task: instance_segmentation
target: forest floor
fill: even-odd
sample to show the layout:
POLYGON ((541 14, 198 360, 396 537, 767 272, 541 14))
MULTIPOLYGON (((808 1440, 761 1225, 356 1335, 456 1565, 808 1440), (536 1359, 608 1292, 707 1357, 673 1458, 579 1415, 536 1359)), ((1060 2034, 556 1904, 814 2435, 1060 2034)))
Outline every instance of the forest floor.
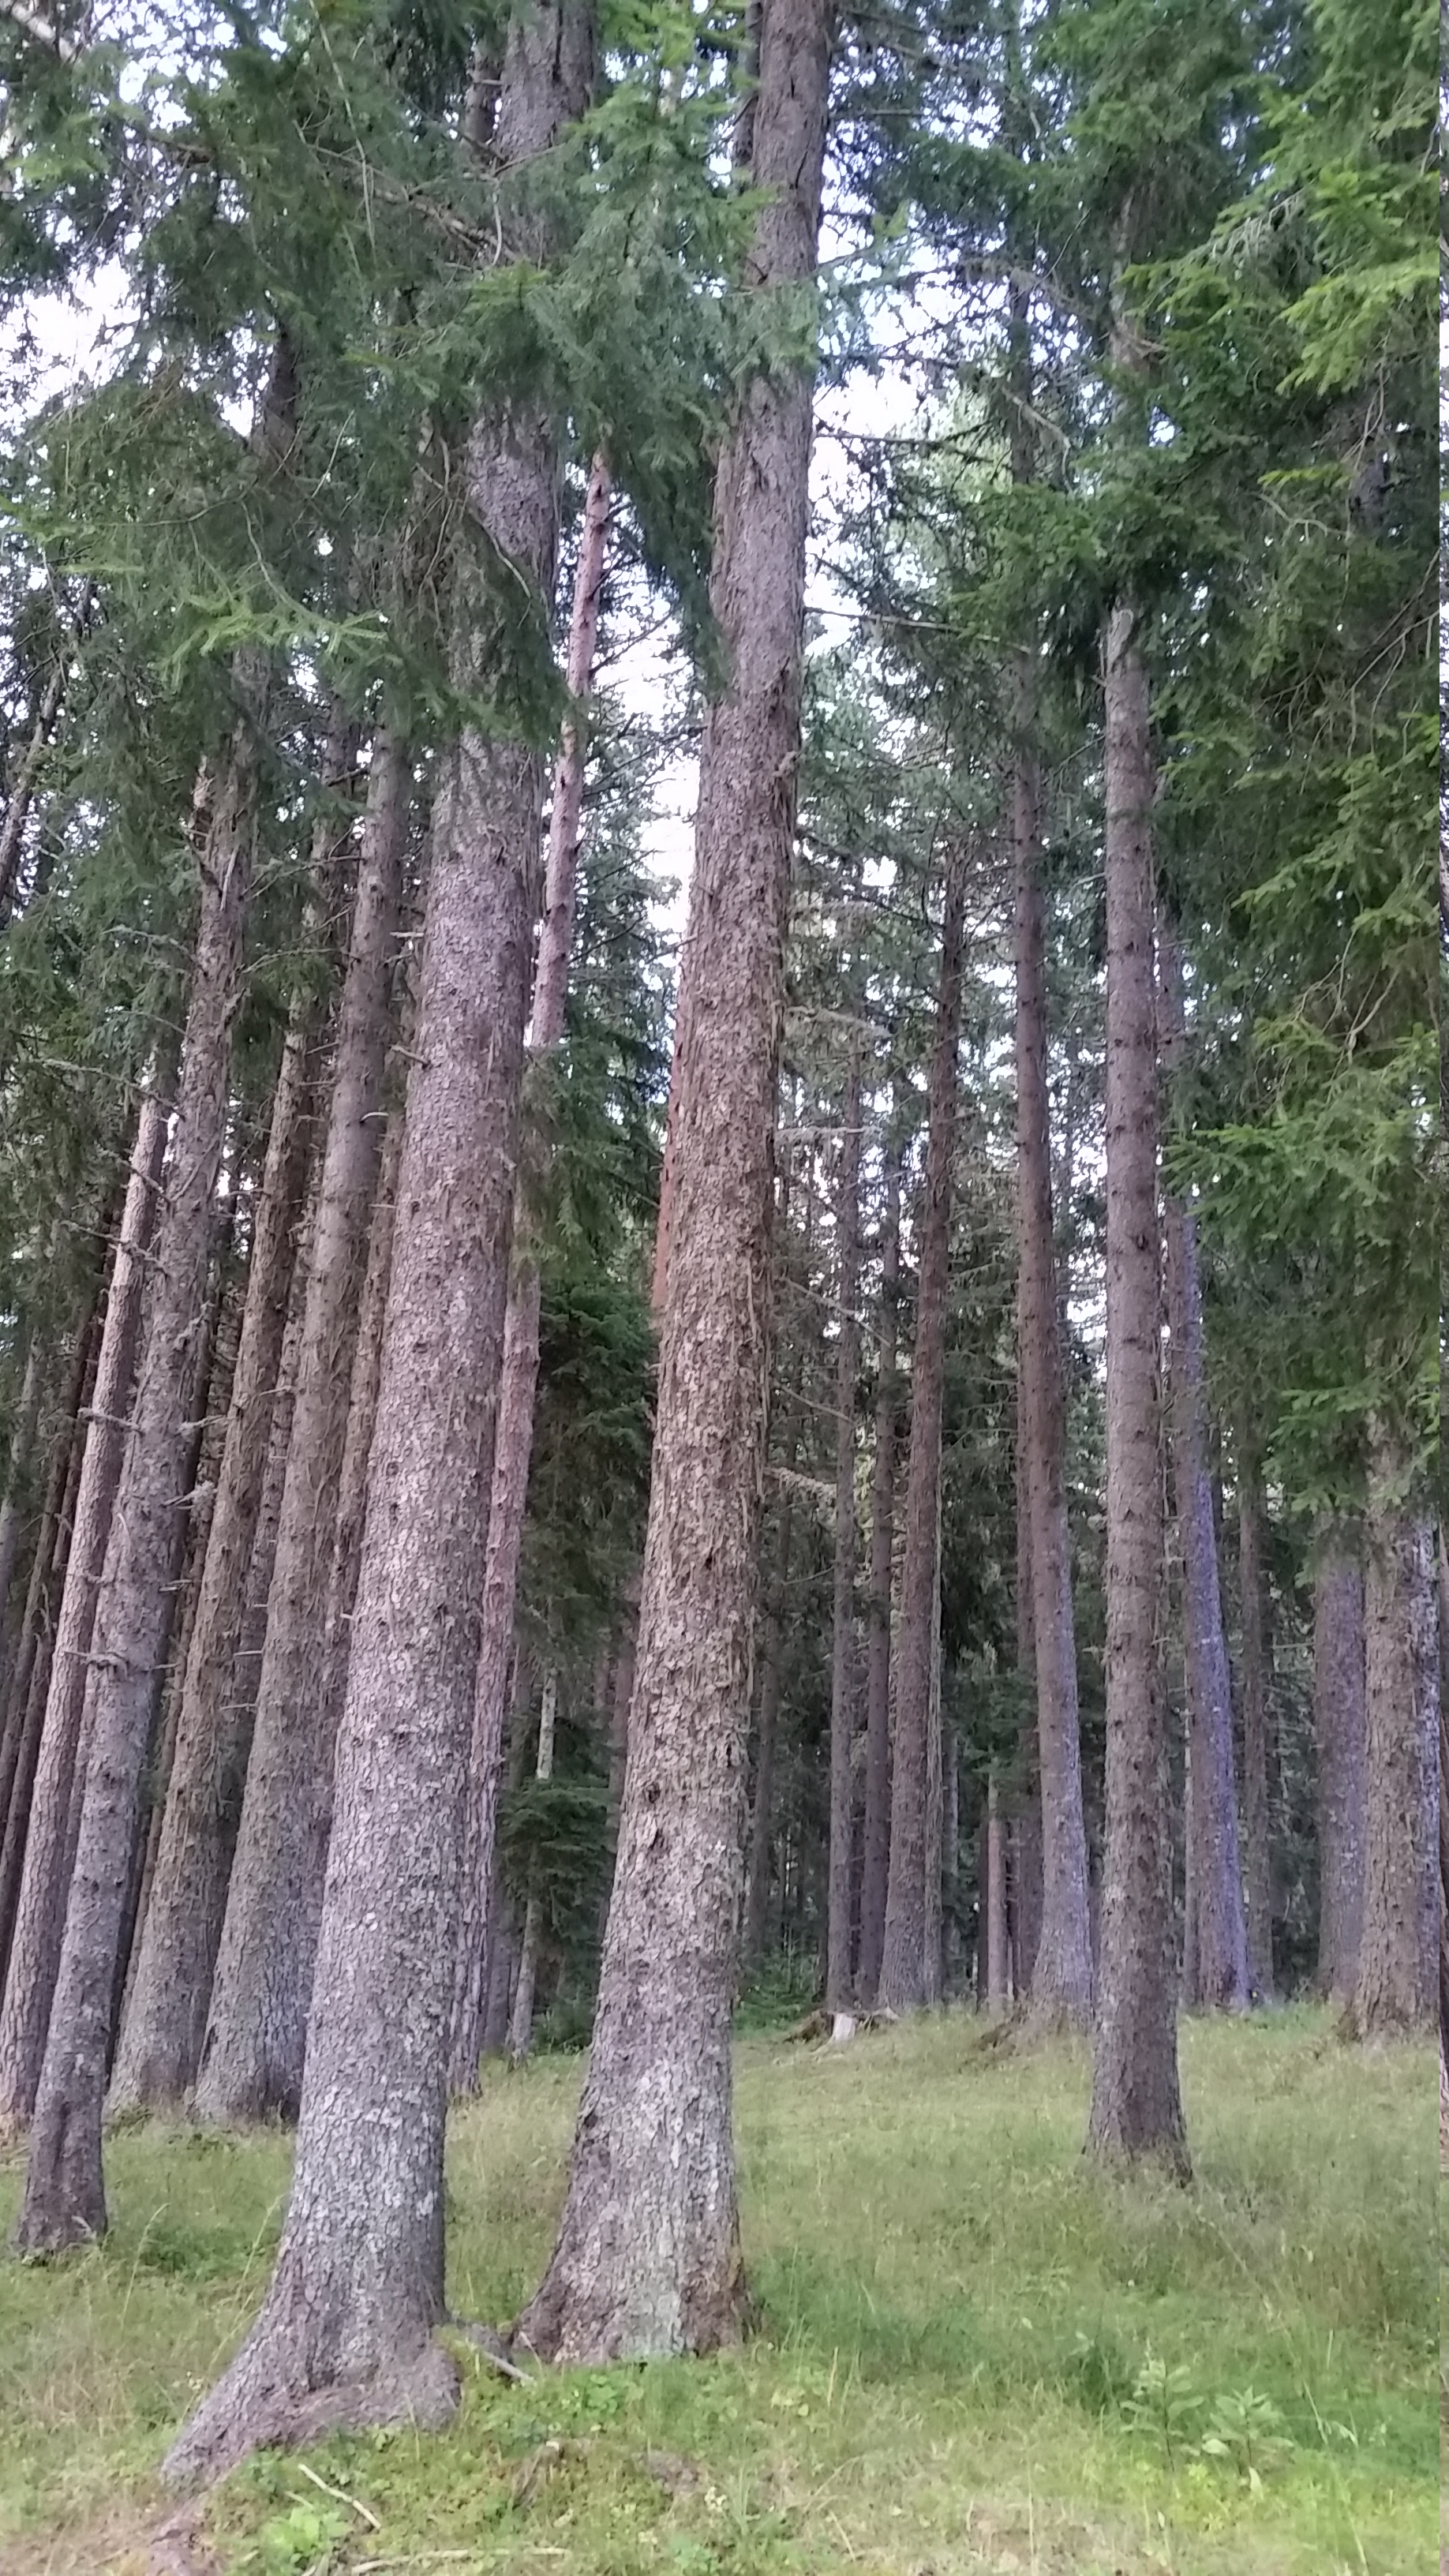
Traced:
MULTIPOLYGON (((0 2262, 0 2568, 6 2576, 147 2576, 190 2567, 267 2576, 433 2569, 440 2576, 957 2576, 1012 2570, 1067 2576, 1411 2576, 1436 2564, 1439 2485, 1435 2278, 1436 2084, 1428 2051, 1367 2056, 1340 2048, 1321 2015, 1297 2010, 1231 2027, 1186 2024, 1181 2048, 1195 2182, 1103 2177, 1081 2160, 1089 2065, 1081 2049, 995 2050, 965 2012, 861 2038, 843 2052, 754 2038, 740 2043, 737 2104, 748 2262, 763 2314, 758 2338, 719 2361, 499 2380, 460 2346, 466 2394, 449 2434, 332 2441, 305 2457, 255 2460, 213 2497, 181 2553, 149 2539, 166 2509, 154 2472, 168 2435, 234 2343, 263 2289, 282 2214, 289 2148, 279 2134, 234 2143, 177 2129, 126 2130, 109 2143, 112 2232, 104 2246, 49 2270, 0 2262)), ((451 2300, 459 2313, 501 2321, 516 2312, 541 2269, 559 2202, 581 2061, 556 2055, 489 2079, 485 2101, 457 2119, 450 2149, 451 2300)), ((13 2160, 0 2171, 0 2220, 9 2229, 20 2177, 13 2160)))

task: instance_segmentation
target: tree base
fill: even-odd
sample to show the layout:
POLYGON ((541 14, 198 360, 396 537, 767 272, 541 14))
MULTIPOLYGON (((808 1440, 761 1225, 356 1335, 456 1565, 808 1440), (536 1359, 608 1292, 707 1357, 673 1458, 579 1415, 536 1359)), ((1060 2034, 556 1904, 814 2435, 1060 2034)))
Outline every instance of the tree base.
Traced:
POLYGON ((560 2247, 541 2287, 512 2334, 513 2347, 543 2363, 585 2367, 681 2357, 697 2358, 738 2347, 756 2324, 756 2310, 745 2283, 742 2260, 736 2244, 727 2270, 715 2283, 695 2283, 682 2293, 651 2298, 649 2286, 623 2278, 610 2282, 581 2268, 575 2277, 560 2247))
POLYGON ((174 2488, 221 2478, 258 2448, 300 2448, 336 2432, 413 2427, 421 2431, 440 2431, 451 2421, 459 2402, 460 2374, 450 2355, 431 2338, 407 2357, 400 2355, 362 2377, 302 2387, 288 2368, 284 2334, 277 2326, 260 2326, 187 2424, 161 2465, 162 2482, 174 2488))

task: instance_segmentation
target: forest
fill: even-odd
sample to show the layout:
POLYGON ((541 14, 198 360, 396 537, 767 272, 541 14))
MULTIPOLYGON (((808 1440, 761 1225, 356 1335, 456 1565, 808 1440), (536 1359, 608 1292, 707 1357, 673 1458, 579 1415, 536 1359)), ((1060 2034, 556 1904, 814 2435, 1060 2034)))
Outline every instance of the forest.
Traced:
POLYGON ((0 0, 0 2228, 0 2566, 8 2576, 356 2576, 398 2567, 557 2576, 1405 2576, 1439 2545, 1434 2090, 1449 2152, 1449 1577, 1441 1455, 1439 988, 1449 917, 1438 773, 1438 12, 1406 0, 0 0))

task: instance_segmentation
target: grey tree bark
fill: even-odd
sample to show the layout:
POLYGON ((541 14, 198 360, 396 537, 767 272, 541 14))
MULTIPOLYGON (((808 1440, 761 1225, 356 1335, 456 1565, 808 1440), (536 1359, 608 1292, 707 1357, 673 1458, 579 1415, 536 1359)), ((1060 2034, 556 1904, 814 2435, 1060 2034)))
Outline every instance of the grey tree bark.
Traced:
MULTIPOLYGON (((689 999, 675 1065, 673 1198, 663 1290, 662 1349, 629 1765, 595 2029, 559 2238, 519 2333, 538 2352, 573 2361, 709 2350, 739 2335, 744 2304, 731 2128, 730 2022, 736 1982, 744 1815, 745 1744, 768 1390, 770 1169, 799 724, 812 372, 804 366, 756 373, 741 390, 717 468, 712 604, 728 658, 728 684, 706 713, 689 921, 689 999)), ((746 269, 751 288, 802 286, 815 276, 830 53, 829 0, 764 0, 750 176, 763 193, 746 269)))
POLYGON ((862 1106, 859 1038, 853 1035, 845 1091, 836 1221, 839 1318, 836 1360, 836 1451, 831 1710, 829 1745, 829 1783, 826 2011, 848 2020, 855 2006, 852 1967, 852 1888, 854 1841, 853 1759, 856 1715, 855 1594, 857 1539, 855 1415, 859 1369, 859 1186, 862 1106))
POLYGON ((1349 2001, 1355 1984, 1362 1914, 1366 1801, 1366 1692, 1363 1559, 1360 1535, 1354 1527, 1337 1521, 1321 1532, 1314 1578, 1313 1715, 1317 1762, 1317 1810, 1320 1886, 1317 1982, 1321 1994, 1342 2008, 1349 2001))
POLYGON ((1008 1928, 1006 1869, 1007 1831, 1001 1809, 997 1779, 993 1770, 988 1782, 985 1845, 986 1883, 986 2008, 998 2016, 1008 2011, 1013 1996, 1008 1928))
POLYGON ((922 1213, 899 1633, 896 1652, 896 1699, 888 1889, 878 2001, 897 2014, 940 1999, 940 1950, 931 1925, 939 1920, 939 1838, 933 1834, 933 1776, 939 1791, 939 1739, 931 1717, 939 1611, 941 1454, 951 1202, 966 891, 966 844, 958 839, 950 847, 946 861, 941 958, 934 1041, 928 1088, 928 1137, 922 1213))
POLYGON ((1272 1662, 1263 1535, 1265 1513, 1261 1467, 1246 1424, 1237 1441, 1239 1552, 1242 1634, 1241 1696, 1242 1708, 1244 1845, 1248 1960, 1251 1988, 1257 2001, 1270 2002, 1274 1995, 1270 1757, 1272 1722, 1271 1678, 1272 1662))
POLYGON ((873 2009, 877 2000, 884 1933, 889 1863, 891 1791, 891 1638, 897 1414, 900 1400, 897 1364, 901 1156, 894 1132, 887 1134, 884 1156, 885 1205, 881 1234, 881 1279, 868 1576, 865 1791, 861 1870, 860 1927, 857 1989, 863 2009, 873 2009))
MULTIPOLYGON (((437 806, 378 1403, 291 2198, 275 2270, 256 2326, 169 2456, 171 2480, 218 2470, 257 2443, 301 2439, 322 2423, 440 2423, 457 2404, 457 2370, 433 2339, 443 2312, 443 2146, 463 1814, 503 1325, 543 782, 543 760, 520 734, 465 730, 437 806)), ((559 525, 555 429, 533 405, 484 413, 470 439, 464 478, 471 529, 507 572, 507 603, 462 570, 455 681, 471 695, 508 693, 521 591, 535 620, 541 659, 559 525)), ((568 0, 513 16, 494 133, 501 169, 538 159, 586 105, 593 79, 593 18, 568 0)), ((504 228, 508 252, 540 256, 543 237, 524 223, 504 228)))
MULTIPOLYGON (((7 1688, 20 1622, 12 1620, 11 1595, 20 1562, 29 1494, 32 1459, 45 1381, 47 1353, 40 1333, 32 1328, 17 1393, 3 1500, 0 1504, 0 1638, 0 1706, 7 1688)), ((0 1754, 0 1818, 4 1814, 8 1787, 4 1758, 0 1754)))
MULTIPOLYGON (((542 1909, 536 1889, 531 1885, 527 1894, 508 2037, 508 2057, 514 2065, 520 2064, 531 2051, 537 1968, 542 1929, 542 1909)), ((552 1779, 553 1771, 558 1692, 557 1667, 549 1666, 544 1674, 535 1771, 536 1779, 543 1784, 552 1779)))
POLYGON ((1423 2034, 1431 2023, 1437 1996, 1436 1758, 1438 1745, 1440 1675, 1433 1529, 1424 1517, 1404 1443, 1386 1422, 1372 1425, 1364 1534, 1366 1689, 1366 1817, 1362 1919, 1356 1979, 1345 2022, 1352 2036, 1373 2042, 1423 2034))
POLYGON ((1161 1250, 1157 1200, 1159 1115, 1153 945, 1154 873, 1151 816, 1156 784, 1151 749, 1149 687, 1133 604, 1121 601, 1110 611, 1105 638, 1107 998, 1106 1063, 1106 1702, 1106 1815, 1098 1967, 1098 2013, 1088 2144, 1101 2157, 1160 2155, 1181 2172, 1188 2166, 1177 2062, 1175 1936, 1172 1905, 1172 1842, 1159 1636, 1163 1543, 1158 1352, 1161 1250))

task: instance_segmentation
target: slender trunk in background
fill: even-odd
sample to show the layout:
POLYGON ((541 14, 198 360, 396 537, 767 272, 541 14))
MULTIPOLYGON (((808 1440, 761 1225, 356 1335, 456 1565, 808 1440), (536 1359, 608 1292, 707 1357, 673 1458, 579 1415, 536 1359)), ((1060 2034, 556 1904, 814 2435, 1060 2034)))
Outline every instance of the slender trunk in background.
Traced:
MULTIPOLYGON (((789 1385, 778 1390, 774 1408, 784 1417, 783 1464, 786 1476, 780 1496, 774 1565, 764 1580, 756 1670, 755 1761, 749 1812, 742 1960, 745 1976, 757 1973, 768 1949, 774 1815, 775 1763, 784 1627, 789 1596, 793 1526, 793 1489, 788 1480, 796 1465, 800 1432, 799 1400, 803 1365, 803 1345, 797 1353, 789 1385)), ((787 1144, 779 1175, 774 1239, 781 1248, 780 1260, 787 1260, 793 1171, 791 1153, 787 1144)), ((807 1187, 805 1224, 806 1268, 813 1236, 814 1201, 807 1187)), ((775 1425, 767 1424, 766 1474, 769 1478, 769 1443, 775 1425)))
MULTIPOLYGON (((1173 1489, 1182 1560, 1183 1625, 1191 1773, 1196 2002, 1207 2010, 1242 2011, 1249 2000, 1249 1970, 1234 1770, 1230 1675, 1223 1620, 1208 1444, 1203 1320, 1195 1219, 1181 1197, 1164 1193, 1166 1297, 1170 1339, 1169 1420, 1173 1489)), ((1175 929, 1165 906, 1158 906, 1158 1040, 1162 1065, 1170 1078, 1179 1072, 1186 1055, 1182 970, 1175 929)))
POLYGON ((831 1711, 829 1746, 829 1786, 826 2011, 837 2017, 837 2036, 846 2036, 854 1999, 851 1965, 852 1869, 854 1834, 853 1762, 856 1692, 854 1623, 857 1544, 855 1409, 859 1366, 859 1185, 862 1104, 859 1037, 853 1035, 846 1086, 836 1222, 839 1317, 836 1370, 836 1452, 831 1711))
POLYGON ((1158 1071, 1153 949, 1154 863, 1150 820, 1155 792, 1148 681, 1133 606, 1121 601, 1110 611, 1105 642, 1107 1002, 1106 1053, 1106 1816, 1098 1971, 1098 2012, 1088 2144, 1102 2157, 1160 2154, 1185 2172, 1187 2153, 1178 2076, 1171 1822, 1159 1634, 1163 1553, 1159 1381, 1158 1071))
POLYGON ((0 827, 0 930, 8 924, 15 910, 27 822, 54 728, 64 699, 68 673, 66 656, 58 655, 45 685, 29 741, 19 763, 0 827))
POLYGON ((600 1944, 604 1935, 617 1854, 618 1832, 627 1759, 629 1721, 635 1666, 638 1608, 638 1580, 632 1579, 624 1588, 624 1603, 610 1691, 606 1825, 606 1885, 599 1923, 600 1944))
POLYGON ((1050 1112, 1047 1073, 1046 909, 1041 867, 1034 655, 1022 653, 1016 675, 1013 819, 1015 902, 1018 1289, 1020 1398, 1027 1513, 1027 1549, 1040 1794, 1043 1904, 1030 1991, 1032 2023, 1086 2028, 1091 2016, 1092 1983, 1070 1542, 1065 1483, 1065 1429, 1051 1185, 1050 1112))
POLYGON ((900 1623, 896 1657, 896 1708, 888 1888, 878 2000, 898 2013, 939 1999, 940 1959, 929 1937, 931 1876, 939 1883, 939 1850, 931 1838, 932 1746, 932 1676, 939 1603, 940 1491, 952 1162, 954 1152, 966 886, 966 845, 955 841, 946 862, 940 976, 928 1094, 928 1135, 920 1246, 900 1623))
POLYGON ((154 1074, 142 1099, 110 1284, 88 1421, 66 1581, 55 1639, 10 1963, 0 2015, 0 2124, 29 2120, 39 2079, 64 1921, 72 1794, 88 1684, 90 1647, 120 1474, 140 1330, 148 1248, 154 1232, 169 1114, 163 1083, 154 1074))
MULTIPOLYGON (((247 1277, 245 1310, 209 1535, 182 1666, 175 1739, 149 1901, 110 2094, 112 2109, 179 2102, 194 2078, 200 2055, 246 1768, 252 1700, 236 1693, 234 1672, 269 1454, 271 1426, 311 1153, 320 1055, 327 1018, 326 997, 309 978, 294 988, 275 1089, 247 1277)), ((324 938, 338 908, 343 851, 351 831, 330 818, 319 826, 312 853, 312 891, 303 932, 324 938)), ((356 732, 340 713, 334 716, 323 765, 323 786, 334 793, 351 779, 356 759, 356 732)))
POLYGON ((1264 1504, 1260 1463, 1245 1429, 1238 1441, 1239 1558, 1242 1629, 1243 1812, 1248 1967, 1253 1995, 1260 2001, 1272 2001, 1275 1991, 1272 1933, 1272 1872, 1270 1807, 1271 1681, 1272 1659, 1263 1546, 1264 1504))
MULTIPOLYGON (((443 2143, 464 1804, 504 1316, 544 777, 543 761, 522 733, 465 729, 437 804, 364 1542, 335 1770, 335 1797, 290 2204, 272 2280, 252 2333, 167 2458, 172 2480, 218 2472, 256 2445, 313 2436, 323 2424, 438 2426, 457 2406, 458 2370, 433 2337, 445 2309, 443 2143)), ((469 699, 510 696, 523 611, 531 616, 529 679, 543 667, 558 534, 557 429, 534 399, 480 417, 461 468, 466 512, 459 515, 454 684, 469 699)), ((592 94, 594 25, 587 7, 543 2, 510 23, 493 147, 501 174, 550 152, 592 94)), ((504 187, 497 202, 507 256, 537 264, 549 250, 541 218, 514 216, 504 187)))
MULTIPOLYGON (((503 1722, 526 1507, 539 1364, 542 1290, 537 1229, 523 1192, 514 1201, 514 1262, 506 1323, 485 1566, 483 1622, 474 1711, 451 2053, 451 2082, 459 2094, 476 2089, 486 1984, 487 1900, 491 1886, 503 1722)), ((546 1059, 563 1041, 574 920, 585 754, 578 719, 571 713, 565 722, 554 776, 542 921, 530 1032, 531 1053, 546 1059)), ((586 495, 567 651, 566 681, 574 705, 585 702, 592 689, 611 491, 607 462, 595 456, 586 495)))
MULTIPOLYGON (((520 2332, 539 2353, 576 2361, 710 2350, 739 2336, 744 2305, 731 2122, 730 2036, 738 1962, 747 1725, 769 1375, 770 1174, 797 765, 813 370, 775 366, 743 384, 718 460, 711 597, 730 676, 705 718, 689 920, 689 995, 675 1071, 673 1202, 663 1300, 661 1357, 630 1758, 594 2036, 558 2243, 520 2332)), ((762 197, 746 268, 751 289, 801 287, 815 276, 830 57, 830 0, 764 0, 751 176, 762 197)))
POLYGON ((195 2104, 202 2117, 223 2122, 295 2112, 299 2101, 312 1949, 326 1853, 320 1814, 330 1803, 331 1739, 323 1736, 325 1620, 358 1317, 364 1284, 371 1210, 381 1152, 381 1109, 410 786, 408 750, 396 728, 383 724, 373 740, 353 924, 338 1017, 331 1094, 311 1241, 288 1457, 246 1781, 211 1992, 199 2042, 195 2104))
POLYGON ((1439 2137, 1441 2164, 1449 2153, 1449 1555, 1446 1551, 1444 1527, 1441 1521, 1436 1534, 1439 1709, 1438 1844, 1439 2137))
MULTIPOLYGON (((542 1908, 536 1889, 531 1883, 527 1895, 508 2040, 508 2056, 515 2066, 525 2060, 532 2046, 535 1984, 542 1927, 542 1908)), ((550 1665, 544 1675, 535 1774, 536 1781, 546 1784, 553 1776, 558 1687, 557 1668, 550 1665)))
POLYGON ((1357 1531, 1342 1523, 1331 1523, 1321 1535, 1314 1577, 1313 1716, 1317 1761, 1317 1806, 1319 1885, 1317 1988, 1323 1996, 1341 2007, 1349 2001, 1355 1985, 1362 1916, 1366 1806, 1366 1742, 1364 1584, 1361 1541, 1357 1531))
POLYGON ((865 1783, 857 1991, 863 2009, 873 2009, 877 1998, 884 1933, 889 1861, 891 1789, 891 1633, 896 1445, 899 1390, 897 1370, 901 1153, 895 1134, 888 1134, 884 1151, 885 1208, 881 1236, 881 1287, 871 1506, 867 1640, 867 1693, 865 1783))
MULTIPOLYGON (((13 1623, 11 1595, 19 1563, 29 1503, 30 1470, 45 1381, 47 1356, 40 1334, 32 1328, 17 1397, 3 1501, 0 1505, 0 1638, 0 1704, 4 1696, 14 1659, 12 1648, 18 1644, 18 1623, 13 1623)), ((7 1785, 3 1759, 0 1755, 0 1818, 4 1813, 7 1785)))
POLYGON ((1001 1812, 997 1780, 994 1768, 988 1782, 985 1848, 986 1872, 986 2006, 992 2014, 1005 2014, 1011 2003, 1011 1985, 1006 1878, 1006 1827, 1001 1812))
POLYGON ((1438 1738, 1440 1672, 1433 1531, 1413 1490, 1411 1459, 1391 1429, 1371 1424, 1365 1527, 1366 1819, 1362 1921, 1356 1979, 1346 2023, 1352 2035, 1367 2042, 1421 2035, 1431 2023, 1437 1989, 1437 1894, 1434 1769, 1438 1738))

